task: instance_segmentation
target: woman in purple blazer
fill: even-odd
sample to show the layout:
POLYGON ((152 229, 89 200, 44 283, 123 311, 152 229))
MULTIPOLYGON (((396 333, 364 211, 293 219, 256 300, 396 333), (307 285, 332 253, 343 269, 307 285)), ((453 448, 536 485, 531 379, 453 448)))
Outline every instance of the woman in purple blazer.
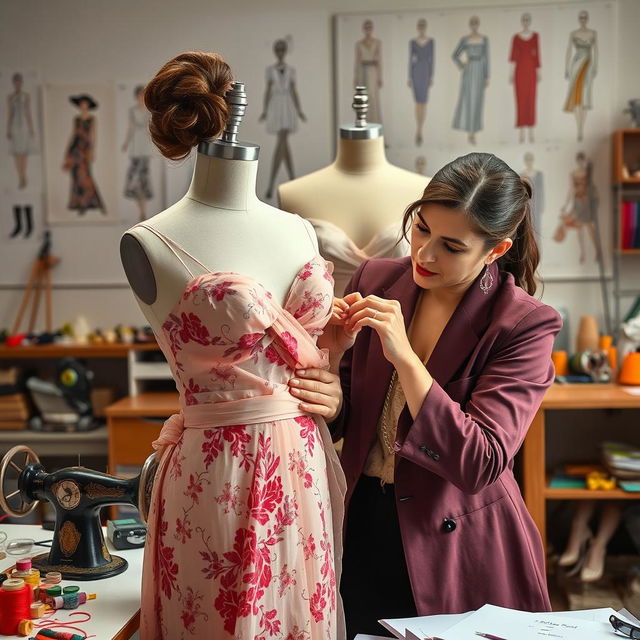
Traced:
POLYGON ((562 322, 554 310, 533 298, 538 252, 531 217, 531 186, 503 162, 491 154, 473 153, 450 162, 433 177, 422 198, 408 207, 403 225, 412 242, 410 258, 367 260, 354 275, 344 299, 336 300, 333 324, 319 343, 331 348, 333 360, 347 348, 340 366, 342 398, 334 374, 316 371, 301 372, 291 384, 306 410, 324 411, 337 438, 344 437, 342 460, 348 484, 342 588, 349 638, 358 633, 381 633, 378 618, 465 612, 487 603, 529 611, 549 611, 543 550, 538 532, 528 512, 513 474, 514 457, 554 375, 549 353, 562 322))

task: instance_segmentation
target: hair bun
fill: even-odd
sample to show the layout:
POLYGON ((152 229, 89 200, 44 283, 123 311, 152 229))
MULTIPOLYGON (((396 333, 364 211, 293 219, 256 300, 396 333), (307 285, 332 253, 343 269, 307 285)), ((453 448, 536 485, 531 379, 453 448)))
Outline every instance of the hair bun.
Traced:
POLYGON ((522 177, 521 175, 521 182, 527 194, 527 198, 531 199, 533 195, 533 188, 532 184, 528 178, 526 177, 522 177))
POLYGON ((163 66, 145 88, 144 101, 151 114, 149 129, 154 143, 165 157, 174 160, 182 159, 188 156, 192 148, 202 141, 220 136, 226 124, 228 116, 228 106, 224 97, 231 86, 233 79, 230 67, 217 53, 185 52, 175 57, 163 66))

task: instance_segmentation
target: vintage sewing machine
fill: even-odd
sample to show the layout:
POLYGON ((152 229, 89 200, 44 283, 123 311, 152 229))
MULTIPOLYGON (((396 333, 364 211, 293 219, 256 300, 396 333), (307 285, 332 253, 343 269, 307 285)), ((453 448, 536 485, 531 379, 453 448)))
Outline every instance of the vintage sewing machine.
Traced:
POLYGON ((35 509, 39 501, 49 501, 55 509, 56 519, 51 552, 32 557, 33 566, 42 572, 59 571, 64 579, 83 580, 96 580, 116 575, 126 570, 128 564, 125 559, 110 554, 105 544, 100 521, 100 509, 106 505, 131 504, 137 507, 142 518, 146 522, 157 464, 155 452, 148 457, 139 476, 129 479, 120 478, 81 467, 70 467, 51 473, 46 472, 37 455, 28 447, 20 445, 8 450, 0 464, 0 506, 9 516, 24 517, 35 509), (17 489, 11 491, 16 481, 17 473, 17 489))

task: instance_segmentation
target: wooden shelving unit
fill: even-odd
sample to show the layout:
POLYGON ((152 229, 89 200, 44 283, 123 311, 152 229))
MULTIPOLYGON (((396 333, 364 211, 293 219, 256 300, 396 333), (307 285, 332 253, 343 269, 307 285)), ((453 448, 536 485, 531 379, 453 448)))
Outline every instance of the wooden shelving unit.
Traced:
POLYGON ((69 357, 88 358, 124 358, 132 351, 153 351, 159 348, 156 343, 146 344, 118 344, 105 344, 87 345, 83 344, 67 345, 54 344, 39 346, 28 346, 8 347, 0 344, 0 359, 32 359, 69 357))
POLYGON ((623 202, 628 201, 640 201, 640 178, 626 176, 625 170, 630 171, 640 170, 640 129, 626 129, 613 132, 613 142, 612 181, 614 210, 613 215, 613 239, 614 243, 613 262, 614 326, 614 330, 618 330, 621 320, 621 299, 640 295, 640 287, 636 286, 629 289, 622 288, 620 283, 621 277, 622 261, 627 256, 640 256, 640 248, 623 248, 622 226, 623 202))

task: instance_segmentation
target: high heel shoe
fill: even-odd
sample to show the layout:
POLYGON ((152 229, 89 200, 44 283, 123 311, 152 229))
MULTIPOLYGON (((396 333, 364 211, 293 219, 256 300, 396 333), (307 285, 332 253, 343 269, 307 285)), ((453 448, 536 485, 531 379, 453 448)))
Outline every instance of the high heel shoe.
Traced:
POLYGON ((558 566, 565 568, 567 576, 572 576, 580 572, 586 559, 587 551, 590 545, 592 538, 591 532, 589 530, 581 542, 577 552, 571 553, 564 552, 558 560, 558 566))
POLYGON ((580 580, 584 583, 589 583, 596 582, 602 578, 604 570, 606 555, 606 548, 597 552, 601 555, 594 560, 596 547, 591 544, 585 558, 580 573, 580 580))

